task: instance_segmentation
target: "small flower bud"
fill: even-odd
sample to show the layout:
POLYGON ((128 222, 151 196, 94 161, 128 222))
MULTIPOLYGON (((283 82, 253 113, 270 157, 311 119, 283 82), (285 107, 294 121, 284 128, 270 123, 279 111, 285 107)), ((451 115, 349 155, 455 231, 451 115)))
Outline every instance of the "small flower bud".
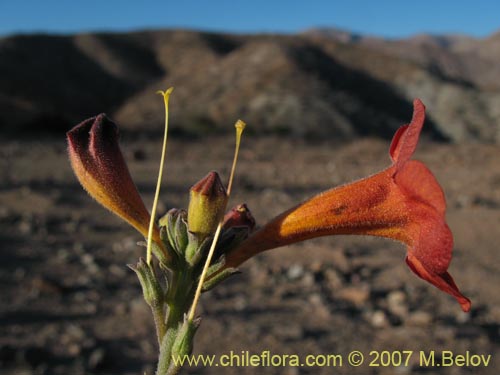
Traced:
POLYGON ((256 222, 254 218, 246 204, 241 204, 234 207, 229 211, 225 214, 224 218, 223 229, 227 229, 233 227, 247 227, 250 233, 255 227, 256 222))
POLYGON ((221 220, 225 210, 228 197, 224 187, 217 172, 212 171, 205 177, 193 186, 190 191, 190 200, 188 210, 188 227, 189 231, 195 233, 203 235, 209 235, 214 233, 218 224, 221 220))

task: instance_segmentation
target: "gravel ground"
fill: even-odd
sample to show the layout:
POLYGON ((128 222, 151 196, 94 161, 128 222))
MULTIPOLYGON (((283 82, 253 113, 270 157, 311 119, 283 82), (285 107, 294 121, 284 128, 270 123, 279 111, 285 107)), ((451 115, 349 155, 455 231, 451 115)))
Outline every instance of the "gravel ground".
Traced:
MULTIPOLYGON (((183 370, 190 374, 261 374, 497 374, 500 370, 499 324, 500 320, 500 259, 497 248, 500 219, 500 149, 493 146, 422 143, 415 156, 429 165, 445 189, 448 201, 448 221, 455 237, 454 257, 450 270, 462 292, 472 300, 472 311, 466 315, 452 298, 412 275, 404 263, 404 245, 376 238, 343 236, 318 239, 262 254, 243 265, 241 273, 203 296, 199 311, 203 318, 195 346, 195 354, 259 353, 268 349, 272 354, 340 354, 343 358, 342 366, 332 367, 194 367, 183 370), (436 351, 436 359, 444 349, 459 354, 492 355, 488 366, 425 367, 419 364, 419 352, 436 351), (415 351, 406 367, 368 367, 371 351, 415 351), (365 354, 365 363, 359 367, 348 366, 347 355, 354 349, 365 354)), ((157 350, 151 315, 141 296, 139 284, 126 264, 135 262, 144 250, 136 245, 140 235, 92 201, 79 186, 67 162, 64 140, 2 141, 0 143, 0 298, 0 374, 152 374, 157 350)), ((346 144, 318 143, 277 138, 246 138, 243 142, 231 203, 247 202, 260 225, 288 207, 322 190, 377 172, 389 164, 387 141, 365 139, 346 144)), ((172 207, 187 207, 188 188, 213 168, 227 178, 233 151, 232 136, 193 140, 174 140, 170 143, 160 213, 172 207)), ((152 202, 160 142, 125 139, 123 149, 135 180, 148 206, 152 202)))

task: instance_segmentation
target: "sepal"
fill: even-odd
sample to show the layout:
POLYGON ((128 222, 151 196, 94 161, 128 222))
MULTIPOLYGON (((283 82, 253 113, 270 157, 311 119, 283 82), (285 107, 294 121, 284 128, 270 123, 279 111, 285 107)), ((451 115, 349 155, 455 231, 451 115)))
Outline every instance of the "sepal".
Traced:
POLYGON ((185 210, 175 208, 168 211, 166 215, 161 218, 159 222, 160 226, 165 229, 168 241, 170 245, 178 255, 182 258, 184 258, 184 253, 189 241, 188 235, 187 224, 187 214, 185 210))
POLYGON ((212 236, 205 237, 195 233, 188 232, 188 237, 189 241, 185 251, 185 259, 190 266, 193 267, 197 265, 202 258, 208 253, 212 240, 212 236))
POLYGON ((231 276, 240 273, 239 269, 231 267, 225 268, 225 257, 221 256, 216 263, 210 266, 207 271, 207 276, 203 285, 202 291, 204 292, 212 289, 216 286, 230 277, 231 276))
POLYGON ((192 353, 194 336, 201 322, 201 318, 194 319, 192 321, 184 317, 184 321, 178 331, 175 339, 172 346, 172 357, 182 358, 192 353))
POLYGON ((149 306, 153 307, 157 307, 162 305, 164 301, 165 295, 164 289, 158 281, 155 274, 154 268, 146 263, 142 257, 140 259, 136 266, 132 265, 128 265, 129 268, 133 270, 136 274, 140 282, 142 288, 144 299, 149 306))

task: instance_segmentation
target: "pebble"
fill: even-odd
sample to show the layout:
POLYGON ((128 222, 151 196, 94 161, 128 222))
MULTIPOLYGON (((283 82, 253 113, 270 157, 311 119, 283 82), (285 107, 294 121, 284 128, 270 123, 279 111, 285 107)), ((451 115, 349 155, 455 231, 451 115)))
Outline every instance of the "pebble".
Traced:
POLYGON ((341 276, 335 269, 329 268, 324 271, 324 278, 328 288, 334 291, 337 290, 342 287, 343 282, 341 276))
POLYGON ((410 314, 406 322, 408 325, 417 326, 428 326, 432 321, 432 315, 424 311, 417 311, 410 314))
POLYGON ((398 317, 403 318, 408 317, 408 307, 405 293, 401 291, 396 290, 389 293, 387 297, 388 308, 389 312, 398 317))
POLYGON ((309 267, 310 270, 314 273, 321 273, 323 268, 323 262, 317 261, 313 261, 309 267))
POLYGON ((344 250, 341 248, 338 248, 334 249, 331 255, 332 259, 332 263, 335 268, 341 272, 341 273, 346 274, 350 273, 351 269, 351 267, 348 259, 345 254, 344 250))
POLYGON ((90 254, 86 253, 81 256, 81 260, 82 262, 86 267, 87 271, 91 274, 95 274, 99 273, 100 269, 96 262, 95 263, 95 258, 90 254))
POLYGON ((248 305, 246 298, 244 296, 238 295, 234 300, 232 305, 236 311, 242 311, 246 309, 248 305))
POLYGON ((22 219, 19 224, 18 227, 19 232, 22 234, 30 234, 32 231, 32 224, 30 220, 28 219, 22 219))
POLYGON ((372 326, 376 328, 380 328, 387 327, 389 323, 386 314, 381 310, 377 310, 375 311, 369 315, 369 321, 372 325, 372 326))
POLYGON ((304 267, 298 264, 294 264, 289 267, 287 271, 287 275, 288 279, 292 280, 296 280, 303 276, 304 272, 304 267))
POLYGON ((310 272, 306 272, 303 276, 301 282, 302 285, 307 288, 314 286, 315 282, 315 278, 313 274, 310 272))
POLYGON ((456 314, 456 321, 461 324, 467 323, 471 319, 471 315, 472 314, 461 311, 458 311, 456 314))
POLYGON ((357 307, 362 307, 368 300, 370 295, 370 291, 368 286, 358 286, 354 287, 350 286, 340 290, 335 296, 340 299, 351 303, 357 307))
POLYGON ((74 357, 78 356, 81 352, 81 346, 77 343, 72 343, 67 346, 67 354, 72 357, 74 357))
POLYGON ((106 353, 104 349, 102 348, 97 348, 92 351, 89 357, 87 364, 89 369, 94 370, 100 367, 103 363, 105 359, 106 353))

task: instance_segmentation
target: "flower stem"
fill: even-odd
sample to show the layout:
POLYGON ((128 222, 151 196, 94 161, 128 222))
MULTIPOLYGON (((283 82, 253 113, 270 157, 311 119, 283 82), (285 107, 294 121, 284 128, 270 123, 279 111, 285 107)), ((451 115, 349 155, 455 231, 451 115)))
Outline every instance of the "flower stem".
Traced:
MULTIPOLYGON (((210 249, 201 274, 199 280, 190 311, 188 317, 188 321, 193 321, 196 309, 207 273, 209 267, 211 262, 222 227, 223 223, 223 217, 218 225, 212 241, 210 249)), ((241 140, 241 136, 244 129, 246 125, 243 121, 239 120, 235 123, 236 133, 236 140, 235 151, 228 185, 227 194, 228 199, 231 192, 232 186, 239 149, 241 140)), ((227 206, 227 200, 226 203, 227 206)))
POLYGON ((151 215, 149 226, 148 236, 147 243, 147 264, 150 265, 151 264, 152 244, 152 238, 156 212, 160 190, 162 180, 162 176, 164 167, 164 163, 166 152, 166 148, 168 136, 168 121, 169 117, 168 104, 170 95, 173 90, 173 86, 164 92, 159 90, 158 93, 162 95, 164 99, 165 109, 165 127, 162 151, 158 176, 156 189, 154 199, 151 215))
POLYGON ((163 338, 165 335, 167 328, 166 324, 165 319, 164 309, 162 305, 158 305, 154 306, 151 306, 151 308, 156 328, 156 330, 159 346, 161 346, 163 338))

